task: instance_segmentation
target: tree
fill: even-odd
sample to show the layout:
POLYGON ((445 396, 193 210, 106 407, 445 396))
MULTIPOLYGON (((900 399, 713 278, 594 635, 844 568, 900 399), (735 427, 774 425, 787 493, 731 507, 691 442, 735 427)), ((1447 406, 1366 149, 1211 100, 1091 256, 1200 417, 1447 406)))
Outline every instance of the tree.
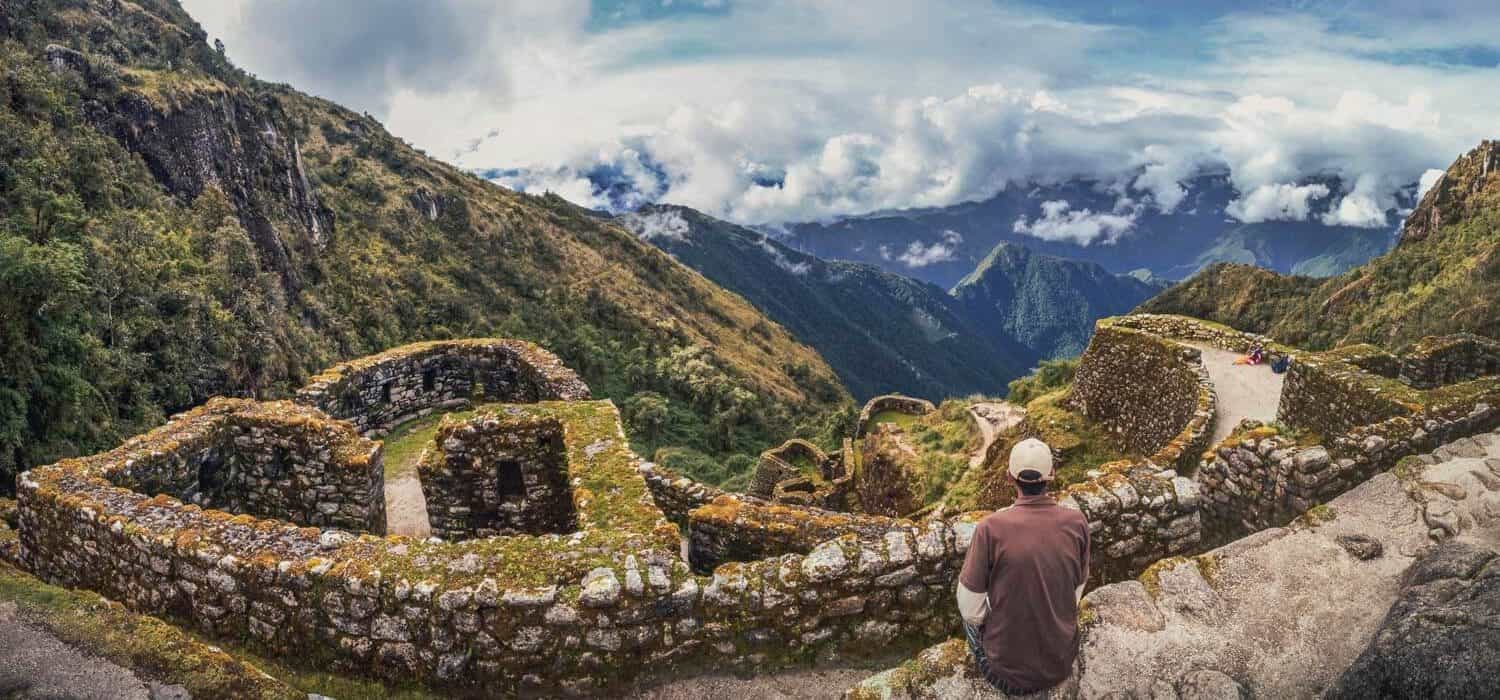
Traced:
POLYGON ((660 439, 669 417, 669 400, 659 394, 652 392, 641 392, 624 401, 624 412, 628 425, 640 435, 653 444, 660 439))

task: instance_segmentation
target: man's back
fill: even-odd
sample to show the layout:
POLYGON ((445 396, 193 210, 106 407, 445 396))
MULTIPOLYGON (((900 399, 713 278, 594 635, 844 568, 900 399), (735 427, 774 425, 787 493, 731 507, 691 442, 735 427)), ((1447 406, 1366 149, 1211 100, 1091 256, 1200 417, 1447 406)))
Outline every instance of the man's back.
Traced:
POLYGON ((1089 540, 1087 522, 1079 511, 1059 506, 1049 495, 1020 496, 1012 507, 991 514, 978 524, 959 581, 968 590, 987 593, 989 608, 982 630, 990 681, 1005 687, 1030 690, 1046 689, 1068 677, 1077 648, 1077 591, 1085 582, 1088 570, 1089 540))

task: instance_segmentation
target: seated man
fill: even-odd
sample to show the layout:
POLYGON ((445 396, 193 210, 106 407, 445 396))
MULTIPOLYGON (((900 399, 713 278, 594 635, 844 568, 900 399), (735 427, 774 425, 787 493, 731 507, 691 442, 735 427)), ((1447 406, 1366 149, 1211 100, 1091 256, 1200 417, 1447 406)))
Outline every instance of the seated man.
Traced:
POLYGON ((1027 438, 1010 451, 1008 473, 1019 491, 1015 503, 984 518, 977 526, 960 575, 956 595, 966 634, 978 668, 990 683, 1007 694, 1020 695, 1047 690, 1068 678, 1078 649, 1077 608, 1088 575, 1090 540, 1087 522, 1080 511, 1061 506, 1045 492, 1054 473, 1052 455, 1046 443, 1027 438))

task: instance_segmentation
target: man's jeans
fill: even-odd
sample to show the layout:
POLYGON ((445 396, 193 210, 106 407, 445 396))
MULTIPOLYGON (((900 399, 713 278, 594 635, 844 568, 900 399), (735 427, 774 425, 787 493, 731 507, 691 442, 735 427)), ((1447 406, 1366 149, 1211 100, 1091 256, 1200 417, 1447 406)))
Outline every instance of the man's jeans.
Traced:
POLYGON ((997 682, 990 678, 988 662, 982 643, 982 627, 976 627, 964 620, 962 623, 968 645, 980 675, 996 688, 1007 695, 1018 696, 1036 693, 1041 690, 1025 690, 1013 688, 1002 682, 997 682))

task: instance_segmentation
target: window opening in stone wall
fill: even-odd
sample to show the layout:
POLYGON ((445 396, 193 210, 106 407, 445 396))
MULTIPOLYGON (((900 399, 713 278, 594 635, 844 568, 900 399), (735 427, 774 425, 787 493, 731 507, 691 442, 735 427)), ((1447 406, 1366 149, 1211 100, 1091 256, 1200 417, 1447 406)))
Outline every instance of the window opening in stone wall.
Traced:
POLYGON ((351 391, 344 392, 340 397, 339 402, 341 415, 350 415, 356 413, 362 408, 360 397, 357 391, 351 391))
POLYGON ((185 495, 185 500, 204 507, 211 507, 220 502, 224 490, 230 479, 228 462, 217 455, 208 455, 199 462, 196 484, 196 489, 185 495))
POLYGON ((275 446, 272 451, 270 460, 262 467, 262 472, 261 477, 269 479, 279 479, 285 474, 289 467, 290 457, 290 453, 287 448, 279 446, 275 446))
POLYGON ((436 368, 427 368, 422 375, 422 386, 424 392, 430 392, 434 390, 436 386, 436 368))
POLYGON ((392 399, 392 382, 388 382, 382 385, 381 391, 382 403, 389 403, 392 399))
POLYGON ((514 460, 501 460, 497 466, 498 474, 499 496, 501 500, 519 500, 525 497, 525 486, 520 463, 514 460))

